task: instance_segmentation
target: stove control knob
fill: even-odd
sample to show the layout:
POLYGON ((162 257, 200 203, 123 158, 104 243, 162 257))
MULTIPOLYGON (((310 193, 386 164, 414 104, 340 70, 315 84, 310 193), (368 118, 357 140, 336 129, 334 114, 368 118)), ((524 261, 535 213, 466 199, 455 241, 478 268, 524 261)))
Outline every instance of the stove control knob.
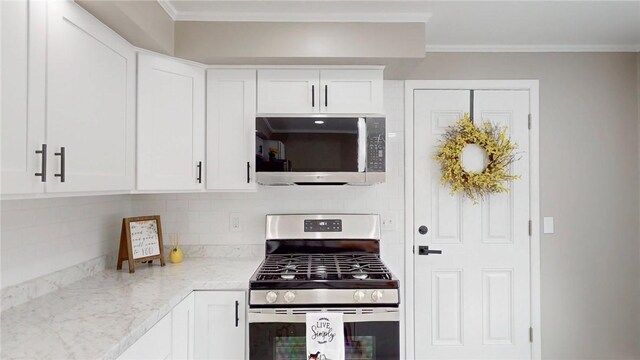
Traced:
POLYGON ((383 294, 384 293, 380 290, 376 290, 372 292, 371 297, 371 298, 373 302, 377 302, 381 300, 382 300, 383 294))
POLYGON ((355 291, 355 292, 353 297, 355 302, 360 302, 364 300, 365 296, 365 295, 364 291, 360 290, 355 291))
POLYGON ((284 299, 286 303, 290 303, 294 301, 296 295, 292 292, 290 291, 288 291, 284 293, 284 299))
POLYGON ((276 292, 270 291, 266 293, 266 302, 270 304, 276 302, 277 298, 278 298, 278 294, 276 292))

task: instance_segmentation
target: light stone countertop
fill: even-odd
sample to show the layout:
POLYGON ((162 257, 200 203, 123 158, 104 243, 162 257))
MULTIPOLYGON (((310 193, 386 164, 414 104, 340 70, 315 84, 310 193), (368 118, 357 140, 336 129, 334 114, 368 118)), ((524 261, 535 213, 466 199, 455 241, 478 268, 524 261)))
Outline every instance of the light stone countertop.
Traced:
POLYGON ((2 312, 0 320, 0 358, 5 359, 115 359, 121 354, 193 290, 246 290, 251 276, 262 259, 186 258, 183 263, 174 265, 168 262, 165 267, 160 267, 157 261, 151 266, 144 264, 136 264, 136 272, 130 275, 127 270, 118 271, 111 269, 83 279, 58 290, 2 312))

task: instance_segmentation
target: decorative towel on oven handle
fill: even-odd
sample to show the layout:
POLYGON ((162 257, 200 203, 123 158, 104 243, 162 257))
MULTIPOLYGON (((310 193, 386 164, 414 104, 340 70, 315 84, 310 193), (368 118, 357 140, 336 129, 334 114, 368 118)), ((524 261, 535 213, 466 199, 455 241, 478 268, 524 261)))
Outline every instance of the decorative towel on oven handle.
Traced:
POLYGON ((306 315, 306 338, 307 360, 345 360, 345 345, 344 332, 343 313, 334 312, 308 312, 306 315))

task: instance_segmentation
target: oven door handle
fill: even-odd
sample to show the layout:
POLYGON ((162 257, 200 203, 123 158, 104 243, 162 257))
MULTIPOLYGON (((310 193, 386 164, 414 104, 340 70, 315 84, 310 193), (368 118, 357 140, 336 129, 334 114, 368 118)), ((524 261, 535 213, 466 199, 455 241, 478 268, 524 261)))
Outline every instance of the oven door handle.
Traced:
MULTIPOLYGON (((249 310, 248 317, 248 323, 270 323, 274 322, 281 323, 306 323, 306 313, 286 314, 279 314, 271 312, 261 312, 258 310, 249 310)), ((387 311, 362 314, 353 314, 343 313, 343 320, 345 323, 360 322, 392 322, 399 321, 399 312, 397 309, 387 311)))

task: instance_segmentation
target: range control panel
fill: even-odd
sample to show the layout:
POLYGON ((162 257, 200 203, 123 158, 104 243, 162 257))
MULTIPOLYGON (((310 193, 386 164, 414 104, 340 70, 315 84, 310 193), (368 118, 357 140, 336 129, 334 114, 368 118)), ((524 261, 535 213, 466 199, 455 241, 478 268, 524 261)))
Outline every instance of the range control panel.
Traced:
POLYGON ((304 222, 304 232, 342 232, 342 219, 325 219, 321 220, 311 219, 305 219, 304 222))

